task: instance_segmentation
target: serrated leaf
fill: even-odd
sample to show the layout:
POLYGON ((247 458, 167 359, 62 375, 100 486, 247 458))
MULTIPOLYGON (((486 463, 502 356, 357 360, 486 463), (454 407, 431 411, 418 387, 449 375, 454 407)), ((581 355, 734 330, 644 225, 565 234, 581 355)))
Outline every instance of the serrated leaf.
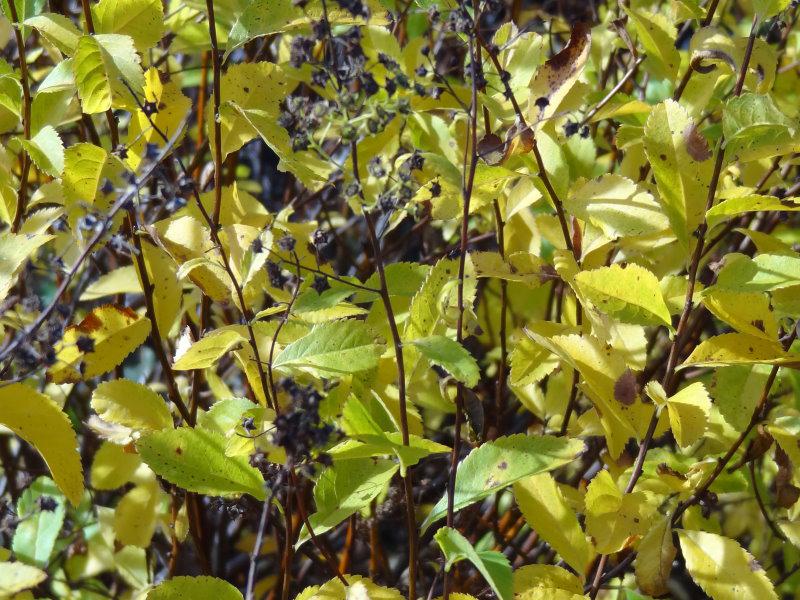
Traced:
POLYGON ((561 103, 580 77, 588 59, 591 45, 591 29, 581 21, 576 21, 571 32, 568 44, 559 52, 546 61, 537 71, 530 85, 530 97, 529 120, 530 126, 535 129, 541 128, 541 124, 555 115, 561 103), (536 102, 543 97, 547 102, 542 101, 536 102))
POLYGON ((19 562, 0 562, 0 593, 10 596, 36 586, 47 579, 47 573, 35 567, 19 562))
POLYGON ((754 258, 739 254, 731 254, 725 257, 725 264, 718 274, 716 287, 742 292, 756 292, 773 291, 794 286, 800 284, 800 256, 796 255, 766 254, 760 254, 754 258))
POLYGON ((445 369, 457 380, 470 387, 477 385, 480 375, 479 367, 475 359, 462 344, 444 336, 432 336, 425 338, 417 339, 412 342, 430 362, 445 369))
POLYGON ((297 596, 296 600, 404 600, 403 596, 398 590, 379 586, 367 578, 356 575, 343 575, 348 584, 347 588, 337 576, 320 586, 314 586, 307 588, 297 596))
POLYGON ((92 9, 96 31, 102 34, 121 34, 130 36, 140 52, 150 49, 158 43, 164 33, 164 21, 163 6, 160 0, 100 0, 92 9))
POLYGON ((731 198, 718 203, 706 212, 706 219, 710 228, 721 222, 727 217, 751 212, 764 211, 780 211, 793 212, 800 211, 800 201, 796 198, 785 198, 781 199, 771 196, 754 194, 740 197, 731 198))
POLYGON ((7 231, 0 234, 0 300, 4 300, 14 284, 21 269, 30 256, 41 246, 53 238, 49 235, 33 235, 15 234, 7 231))
POLYGON ((647 498, 643 492, 636 492, 624 494, 620 491, 608 471, 602 470, 594 477, 588 486, 585 498, 586 531, 593 539, 597 553, 608 554, 617 552, 630 545, 647 532, 650 518, 655 508, 647 503, 647 498))
MULTIPOLYGON (((525 477, 555 469, 571 461, 583 451, 585 445, 579 440, 571 440, 547 435, 534 437, 523 434, 518 434, 497 438, 476 448, 459 464, 456 479, 453 510, 459 510, 492 494, 525 477)), ((445 515, 447 507, 447 497, 445 494, 436 504, 426 518, 421 527, 423 532, 433 523, 445 515)))
POLYGON ((61 341, 56 346, 56 364, 50 368, 50 374, 56 383, 74 382, 91 378, 109 371, 120 364, 125 358, 145 341, 150 331, 150 321, 128 308, 109 304, 98 307, 91 312, 78 324, 67 328, 61 341), (93 351, 84 353, 76 346, 79 338, 88 338, 93 341, 93 351))
POLYGON ((346 320, 322 324, 313 328, 310 333, 285 347, 273 362, 273 369, 284 371, 299 370, 330 376, 364 371, 377 366, 378 358, 383 351, 383 346, 367 325, 360 321, 346 320))
POLYGON ((743 431, 749 423, 763 391, 771 369, 768 365, 744 365, 718 368, 715 374, 715 380, 712 392, 716 406, 723 417, 736 431, 743 431))
POLYGON ((675 235, 684 246, 688 246, 690 235, 702 221, 712 169, 712 160, 699 161, 690 155, 686 142, 686 133, 693 125, 686 110, 679 104, 670 99, 653 107, 645 125, 644 136, 644 148, 658 186, 660 203, 668 217, 675 235))
POLYGON ((639 545, 635 569, 636 581, 640 590, 646 594, 657 597, 665 595, 669 591, 667 585, 672 568, 672 564, 677 552, 672 540, 671 514, 655 523, 646 534, 639 545))
POLYGON ((242 594, 231 584, 221 579, 207 576, 190 577, 186 576, 178 576, 165 581, 148 592, 146 599, 149 600, 242 600, 242 594))
POLYGON ((161 336, 164 337, 168 335, 181 310, 183 290, 175 271, 175 263, 166 252, 150 243, 143 240, 142 245, 142 253, 152 291, 155 319, 161 336))
POLYGON ((790 139, 796 134, 796 123, 791 120, 776 107, 769 94, 745 93, 729 99, 724 108, 722 122, 726 154, 732 157, 738 156, 743 159, 747 158, 744 152, 754 150, 766 145, 775 145, 776 140, 790 139))
POLYGON ((683 364, 677 368, 682 369, 692 366, 699 367, 712 367, 736 365, 769 364, 776 365, 800 365, 800 357, 793 356, 784 351, 780 343, 743 333, 728 333, 709 338, 697 346, 683 364))
POLYGON ((44 173, 52 177, 56 177, 60 176, 64 169, 65 161, 63 144, 59 135, 55 128, 47 124, 39 130, 30 140, 20 139, 20 142, 31 158, 38 169, 44 173))
POLYGON ((116 379, 99 384, 92 393, 91 406, 104 421, 120 425, 139 431, 159 430, 173 427, 173 419, 165 401, 161 396, 146 386, 127 379, 116 379))
POLYGON ((718 318, 740 332, 771 340, 778 339, 778 321, 768 295, 762 292, 742 292, 725 289, 719 289, 715 286, 704 291, 702 302, 707 309, 718 318))
POLYGON ((772 598, 777 600, 778 596, 765 572, 755 559, 734 540, 712 533, 701 531, 679 530, 678 534, 687 569, 693 580, 714 600, 764 600, 772 598))
POLYGON ((584 573, 593 554, 592 550, 578 522, 576 515, 567 503, 557 484, 550 474, 543 473, 520 480, 514 484, 514 497, 528 525, 561 556, 563 560, 580 574, 584 573))
MULTIPOLYGON (((332 466, 324 469, 317 480, 314 490, 314 498, 317 510, 308 517, 316 536, 328 531, 358 511, 369 506, 370 502, 385 490, 387 484, 398 470, 398 466, 394 461, 383 459, 362 458, 358 459, 336 460, 332 466)), ((304 528, 295 546, 296 548, 309 540, 308 531, 304 528)))
POLYGON ((571 189, 569 196, 564 200, 564 204, 569 213, 601 229, 608 238, 615 239, 622 237, 636 237, 664 231, 669 228, 669 221, 658 203, 649 192, 642 189, 629 179, 615 174, 606 174, 597 179, 580 183, 571 189))
POLYGON ((55 482, 74 506, 79 504, 84 491, 83 472, 80 456, 76 449, 78 445, 77 438, 68 417, 51 398, 19 382, 0 387, 0 422, 30 444, 41 454, 48 466, 55 482))
POLYGON ((473 564, 501 600, 511 600, 513 596, 513 589, 511 565, 507 558, 502 553, 495 551, 477 551, 467 539, 456 529, 449 527, 441 527, 434 536, 442 551, 446 561, 445 570, 449 571, 453 564, 461 560, 467 560, 473 564))
POLYGON ((178 429, 167 429, 145 434, 137 442, 137 447, 144 461, 154 472, 168 481, 187 490, 207 495, 226 496, 247 493, 259 500, 265 499, 264 482, 260 472, 250 465, 248 457, 240 456, 225 456, 225 437, 215 432, 183 427, 178 429))
POLYGON ((71 56, 75 51, 81 33, 71 20, 63 15, 55 13, 44 13, 25 19, 24 24, 35 29, 51 43, 67 56, 71 56))
POLYGON ((189 348, 177 355, 173 366, 173 370, 181 371, 207 368, 213 366, 221 357, 247 340, 246 336, 237 327, 214 330, 192 344, 189 348))
POLYGON ((593 303, 598 309, 623 322, 642 325, 653 325, 664 324, 671 328, 671 316, 661 293, 659 282, 652 272, 636 264, 620 265, 613 265, 592 270, 579 272, 575 277, 575 281, 581 293, 593 303))
POLYGON ((686 448, 701 438, 707 429, 709 416, 711 408, 711 400, 702 382, 695 382, 685 387, 666 400, 671 428, 676 441, 682 448, 686 448))
POLYGON ((98 34, 96 35, 84 35, 79 39, 73 59, 74 74, 83 112, 89 114, 101 113, 111 108, 127 108, 133 110, 136 104, 124 82, 128 83, 135 93, 142 94, 144 81, 139 58, 132 40, 129 36, 116 34, 98 34))
POLYGON ((680 55, 675 45, 677 34, 676 28, 665 13, 652 13, 642 10, 625 8, 626 13, 633 23, 640 42, 647 56, 646 64, 656 77, 675 81, 681 62, 680 55))
POLYGON ((78 143, 67 148, 65 152, 65 170, 62 182, 65 199, 69 202, 81 202, 90 203, 94 202, 104 169, 107 163, 108 153, 102 148, 89 143, 78 143))

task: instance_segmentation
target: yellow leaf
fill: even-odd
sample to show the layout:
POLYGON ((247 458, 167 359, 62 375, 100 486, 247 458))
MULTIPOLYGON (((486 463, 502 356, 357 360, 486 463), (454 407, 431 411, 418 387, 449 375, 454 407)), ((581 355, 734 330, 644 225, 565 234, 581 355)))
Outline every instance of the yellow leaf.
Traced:
POLYGON ((47 573, 35 567, 19 562, 0 562, 0 593, 5 598, 22 591, 36 586, 47 579, 47 573))
POLYGON ((644 537, 639 545, 635 571, 637 584, 643 593, 653 596, 661 596, 668 593, 667 583, 677 551, 672 541, 671 515, 669 515, 653 525, 644 537))
POLYGON ((311 593, 302 592, 298 598, 305 600, 403 600, 402 594, 397 589, 381 587, 366 578, 355 575, 345 575, 345 579, 349 584, 347 588, 337 577, 317 588, 313 588, 311 593))
POLYGON ((583 597, 583 586, 580 579, 564 568, 552 565, 540 564, 533 564, 523 566, 513 572, 513 587, 515 600, 571 600, 583 597))
POLYGON ((530 85, 530 97, 529 120, 531 127, 535 129, 539 128, 541 123, 555 115, 561 103, 579 78, 588 59, 591 43, 591 32, 589 26, 581 22, 576 22, 572 30, 568 44, 561 51, 545 62, 543 66, 539 68, 530 85), (538 100, 543 97, 546 101, 538 100))
POLYGON ((19 383, 15 383, 0 387, 0 422, 34 447, 42 455, 50 470, 54 481, 73 505, 78 506, 84 491, 83 474, 80 456, 77 450, 77 438, 68 417, 51 398, 19 383))
POLYGON ((161 336, 166 337, 169 333, 175 320, 180 312, 182 304, 182 288, 176 275, 174 262, 164 251, 148 242, 142 242, 142 251, 149 281, 152 287, 153 302, 156 322, 161 336))
POLYGON ((157 509, 160 490, 156 480, 153 475, 149 481, 135 487, 126 493, 119 502, 115 510, 114 523, 114 528, 117 540, 124 545, 131 545, 143 548, 147 548, 155 531, 158 516, 157 509))
POLYGON ((91 487, 97 490, 111 490, 119 488, 128 482, 141 463, 139 455, 134 451, 129 452, 122 446, 110 442, 104 441, 94 456, 90 473, 91 487))
POLYGON ((682 369, 690 366, 699 367, 716 367, 728 365, 753 364, 766 364, 796 366, 800 364, 800 357, 792 356, 784 351, 780 343, 744 333, 727 333, 710 338, 698 345, 684 363, 677 368, 682 369))
POLYGON ((711 406, 711 400, 702 382, 695 382, 684 388, 667 400, 670 424, 677 443, 683 448, 688 447, 699 439, 706 432, 711 406))
POLYGON ((57 363, 49 370, 55 383, 75 382, 91 378, 109 371, 121 364, 125 358, 145 341, 150 331, 150 321, 128 308, 109 304, 95 308, 79 324, 68 327, 65 331, 63 338, 56 347, 57 363), (89 338, 93 343, 93 350, 85 352, 79 349, 77 341, 89 338))
POLYGON ((218 329, 209 333, 199 340, 193 343, 186 351, 175 357, 176 359, 173 365, 173 370, 181 371, 207 368, 212 366, 224 355, 235 349, 247 340, 243 327, 236 326, 218 329))
POLYGON ((45 235, 26 236, 6 232, 0 235, 0 300, 4 299, 13 285, 20 270, 30 255, 42 245, 53 238, 53 236, 45 235))
POLYGON ((688 572, 696 583, 714 600, 765 600, 778 598, 773 586, 762 567, 757 563, 755 559, 734 540, 716 534, 699 531, 682 530, 678 532, 681 547, 688 572))
POLYGON ((93 392, 91 402, 92 407, 104 421, 137 430, 158 430, 173 427, 173 419, 165 401, 160 395, 143 385, 127 379, 116 379, 99 384, 93 392))
POLYGON ((586 531, 593 538, 597 551, 604 554, 614 553, 630 545, 647 532, 650 518, 654 509, 648 504, 646 495, 642 492, 623 494, 618 488, 608 471, 601 471, 589 484, 585 498, 586 514, 586 531))
POLYGON ((573 511, 568 505, 557 484, 549 473, 541 473, 514 483, 514 497, 527 522, 564 560, 568 564, 580 574, 584 573, 592 556, 592 551, 573 511))
POLYGON ((92 9, 96 29, 98 33, 128 34, 133 40, 138 50, 143 52, 153 47, 162 37, 164 30, 164 21, 163 8, 161 0, 100 0, 92 9))
POLYGON ((740 332, 774 341, 778 336, 778 323, 768 295, 762 292, 739 292, 711 287, 704 293, 702 302, 704 306, 718 318, 740 332))

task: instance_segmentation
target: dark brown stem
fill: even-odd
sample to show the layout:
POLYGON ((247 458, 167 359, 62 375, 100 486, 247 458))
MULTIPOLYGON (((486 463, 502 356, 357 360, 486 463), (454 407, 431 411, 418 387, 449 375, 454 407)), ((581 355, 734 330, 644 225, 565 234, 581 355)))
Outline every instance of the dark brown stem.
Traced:
POLYGON ((210 38, 213 76, 213 111, 214 141, 213 147, 214 157, 214 206, 212 216, 212 222, 216 227, 219 223, 222 193, 222 152, 220 108, 221 100, 221 63, 217 37, 214 9, 214 0, 206 0, 207 13, 210 38))
MULTIPOLYGON (((30 92, 26 53, 22 30, 14 0, 9 0, 8 4, 10 11, 19 58, 20 80, 23 96, 23 109, 22 122, 24 139, 29 140, 31 136, 31 111, 32 101, 30 92)), ((27 152, 24 148, 21 154, 22 164, 19 187, 17 197, 17 205, 11 229, 12 233, 18 232, 26 211, 27 201, 27 182, 30 170, 31 162, 27 152)))

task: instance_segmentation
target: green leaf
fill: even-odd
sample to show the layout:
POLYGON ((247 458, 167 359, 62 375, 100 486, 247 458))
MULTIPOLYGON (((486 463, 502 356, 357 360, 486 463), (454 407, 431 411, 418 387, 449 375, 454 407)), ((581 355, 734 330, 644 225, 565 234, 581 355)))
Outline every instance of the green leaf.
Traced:
POLYGON ((796 123, 791 120, 778 109, 768 94, 745 93, 729 99, 724 108, 722 121, 726 152, 729 156, 738 156, 743 160, 747 158, 746 152, 752 152, 763 146, 779 144, 793 138, 796 132, 796 123))
POLYGON ((221 579, 207 576, 190 577, 186 576, 178 576, 163 582, 148 592, 146 600, 242 600, 242 594, 231 584, 221 579))
POLYGON ((772 291, 790 287, 800 284, 800 255, 760 254, 754 259, 741 254, 730 254, 725 257, 724 267, 719 271, 716 287, 741 292, 759 292, 772 291))
POLYGON ((58 132, 51 125, 46 125, 39 130, 30 140, 20 139, 20 142, 27 152, 38 169, 44 173, 52 177, 56 177, 60 176, 64 169, 65 162, 64 153, 64 147, 58 132))
POLYGON ((17 557, 29 563, 41 566, 47 566, 65 519, 66 507, 66 499, 53 481, 46 477, 39 477, 23 492, 16 506, 16 512, 19 522, 13 535, 12 548, 17 557), (54 508, 43 509, 40 501, 44 498, 54 500, 54 508))
POLYGON ((468 560, 473 564, 501 600, 511 600, 513 596, 513 586, 511 565, 507 557, 498 551, 477 551, 472 545, 460 532, 450 527, 441 527, 434 536, 442 551, 446 561, 445 569, 448 573, 453 564, 461 560, 468 560))
MULTIPOLYGON (((555 469, 575 459, 584 449, 584 442, 546 435, 533 437, 521 433, 509 436, 504 436, 483 444, 474 450, 459 464, 456 479, 454 499, 454 510, 459 510, 492 494, 525 477, 555 469)), ((447 508, 447 495, 445 494, 436 504, 426 518, 422 525, 423 533, 432 523, 445 516, 447 508)))
POLYGON ((746 551, 734 540, 712 533, 701 531, 679 530, 678 535, 687 570, 695 582, 714 600, 738 600, 747 599, 758 600, 777 599, 778 597, 766 573, 751 554, 746 551))
POLYGON ((716 377, 712 391, 716 406, 723 417, 735 430, 742 432, 748 425, 759 401, 771 369, 766 365, 745 365, 718 368, 715 373, 716 377))
POLYGON ((479 368, 475 359, 462 344, 444 336, 432 336, 425 338, 417 339, 412 342, 430 362, 445 369, 457 380, 470 387, 477 385, 480 375, 479 368))
POLYGON ((623 322, 642 325, 655 325, 664 324, 671 328, 671 316, 661 293, 659 281, 649 270, 633 263, 624 266, 617 264, 588 271, 579 272, 575 277, 575 281, 581 293, 600 310, 623 322))
POLYGON ((173 427, 173 419, 165 401, 161 396, 148 387, 133 381, 125 379, 117 379, 105 382, 97 386, 92 394, 91 406, 104 421, 141 431, 158 430, 173 427))
POLYGON ((354 320, 346 320, 322 324, 313 328, 310 333, 285 347, 273 362, 273 369, 288 371, 296 370, 309 372, 323 376, 332 376, 369 370, 377 366, 378 358, 383 353, 383 344, 363 322, 354 320))
POLYGON ((320 586, 314 586, 306 588, 294 600, 400 600, 404 600, 403 596, 397 589, 381 587, 368 579, 357 575, 345 575, 344 579, 348 583, 347 588, 337 576, 320 586))
POLYGON ((558 485, 549 473, 542 473, 517 481, 514 485, 514 497, 527 523, 546 542, 578 573, 584 573, 593 555, 593 551, 584 534, 573 511, 568 504, 558 485))
POLYGON ((753 5, 755 12, 762 21, 771 17, 786 9, 792 1, 790 0, 754 0, 753 5))
POLYGON ((698 160, 690 154, 687 143, 695 126, 684 107, 671 100, 666 100, 653 108, 645 124, 644 139, 644 148, 655 177, 659 192, 661 204, 670 221, 674 234, 684 246, 688 246, 691 233, 696 229, 703 219, 707 194, 712 171, 711 160, 698 160))
POLYGON ((96 31, 101 34, 120 34, 130 36, 140 52, 146 51, 156 45, 163 35, 164 29, 164 21, 163 6, 161 0, 101 0, 96 4, 92 6, 96 31))
POLYGON ((178 429, 167 429, 146 434, 141 437, 137 443, 137 447, 144 461, 160 476, 172 483, 189 491, 210 495, 225 496, 247 493, 259 500, 265 499, 264 482, 260 472, 250 465, 248 456, 226 456, 225 451, 226 441, 224 436, 215 432, 182 427, 178 429))
MULTIPOLYGON (((320 475, 314 488, 314 499, 317 511, 308 517, 316 536, 328 531, 358 511, 369 506, 370 502, 386 489, 387 484, 398 470, 398 465, 392 460, 365 458, 344 460, 335 460, 333 466, 325 468, 320 475)), ((294 548, 298 547, 310 539, 307 531, 304 527, 294 548)))

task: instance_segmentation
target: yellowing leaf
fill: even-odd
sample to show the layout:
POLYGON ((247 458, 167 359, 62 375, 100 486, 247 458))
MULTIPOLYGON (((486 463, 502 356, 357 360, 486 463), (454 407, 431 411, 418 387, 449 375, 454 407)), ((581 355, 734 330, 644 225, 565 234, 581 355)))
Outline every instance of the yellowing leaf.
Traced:
POLYGON ((42 455, 50 470, 54 481, 73 505, 78 506, 84 491, 83 474, 80 456, 77 450, 77 438, 68 417, 51 398, 19 383, 14 383, 0 387, 0 422, 30 444, 42 455))
POLYGON ((19 562, 0 562, 0 593, 5 597, 10 597, 15 594, 36 586, 47 579, 47 573, 35 567, 19 562))
POLYGON ((150 331, 150 321, 128 308, 114 305, 105 305, 94 309, 78 324, 67 328, 61 341, 56 347, 56 364, 49 369, 55 383, 75 382, 91 378, 109 371, 121 364, 125 358, 145 341, 150 331), (81 351, 78 347, 78 339, 88 339, 93 343, 93 350, 86 352, 81 351))
POLYGON ((240 345, 247 340, 243 332, 237 327, 219 329, 211 332, 192 344, 188 349, 176 355, 173 370, 181 371, 207 368, 213 366, 221 357, 240 345))
POLYGON ((31 17, 25 20, 24 24, 35 29, 51 43, 55 46, 63 53, 71 56, 74 52, 81 34, 81 32, 69 18, 57 13, 43 13, 31 17))
POLYGON ((677 31, 671 20, 663 13, 652 13, 625 7, 625 11, 635 26, 636 32, 647 56, 646 66, 659 78, 672 80, 676 78, 681 61, 679 52, 675 46, 677 31))
POLYGON ((565 208, 576 217, 601 229, 608 238, 615 239, 622 237, 636 237, 664 231, 669 228, 669 221, 658 203, 649 192, 642 189, 629 179, 615 174, 606 174, 597 179, 580 183, 571 190, 569 195, 564 201, 565 208))
POLYGON ((677 442, 682 448, 686 448, 702 437, 706 430, 711 406, 711 400, 702 382, 695 382, 683 388, 679 392, 667 399, 667 406, 671 428, 677 442))
POLYGON ((513 584, 515 599, 520 600, 577 600, 584 598, 582 581, 573 574, 562 567, 543 564, 530 564, 521 567, 513 572, 513 584))
POLYGON ((110 381, 104 382, 97 386, 92 395, 91 406, 104 421, 120 425, 136 430, 158 430, 173 427, 173 419, 165 401, 161 396, 146 386, 127 379, 117 379, 110 381))
POLYGON ((648 160, 653 170, 658 187, 661 204, 670 221, 673 232, 684 246, 688 246, 691 233, 696 229, 703 219, 711 174, 712 165, 710 160, 698 161, 687 150, 686 135, 694 125, 684 107, 671 100, 667 100, 653 108, 645 126, 644 145, 648 160))
POLYGON ((593 538, 597 552, 605 554, 614 553, 630 545, 647 532, 650 518, 654 509, 648 502, 644 492, 636 492, 624 494, 619 490, 608 471, 603 470, 599 472, 589 484, 585 498, 586 514, 586 531, 593 538))
POLYGON ((660 290, 659 281, 650 271, 636 264, 620 265, 613 265, 592 270, 579 272, 575 277, 575 281, 581 293, 595 305, 598 309, 623 322, 644 325, 664 324, 671 327, 671 317, 660 290))
POLYGON ((667 585, 672 568, 672 564, 677 552, 672 540, 671 516, 669 515, 655 523, 643 538, 639 545, 635 568, 636 580, 640 590, 646 594, 658 597, 668 593, 667 585))
POLYGON ((774 341, 778 336, 778 323, 768 295, 762 292, 741 292, 725 289, 719 289, 715 286, 704 291, 702 303, 718 318, 740 332, 774 341))
POLYGON ((15 283, 18 273, 29 257, 34 252, 41 246, 53 238, 48 235, 19 235, 7 231, 0 234, 0 300, 4 300, 11 288, 15 283))
POLYGON ((764 364, 795 366, 800 363, 800 357, 795 357, 785 352, 780 343, 744 333, 728 333, 709 338, 698 345, 686 360, 679 368, 685 368, 691 366, 713 367, 729 365, 764 364))
POLYGON ((446 369, 454 378, 470 387, 477 385, 480 375, 479 368, 475 359, 461 343, 444 336, 433 336, 414 340, 413 343, 430 362, 446 369))
POLYGON ((398 590, 379 586, 370 580, 357 575, 343 575, 348 583, 347 587, 336 577, 321 586, 305 589, 296 599, 298 600, 404 600, 403 596, 398 590))
POLYGON ((113 107, 133 109, 136 105, 123 81, 127 81, 135 92, 140 93, 143 87, 143 79, 140 64, 140 59, 130 37, 116 34, 100 34, 98 35, 83 35, 78 42, 73 60, 74 75, 83 112, 89 114, 101 113, 113 107))
POLYGON ((145 548, 149 545, 156 527, 158 515, 157 506, 160 499, 158 483, 151 472, 150 480, 143 484, 135 486, 121 498, 115 510, 114 521, 114 527, 116 538, 120 543, 145 548))
POLYGON ((149 600, 242 600, 242 594, 231 584, 221 579, 207 576, 190 577, 186 576, 178 576, 165 581, 148 592, 146 599, 149 600))
POLYGON ((778 598, 773 586, 762 567, 757 563, 753 557, 734 540, 712 533, 700 531, 680 530, 678 534, 687 569, 693 580, 714 600, 765 600, 778 598))
POLYGON ((774 196, 756 195, 748 195, 724 200, 720 202, 707 211, 706 218, 710 228, 721 222, 727 217, 749 212, 764 211, 782 211, 793 212, 800 211, 800 204, 796 198, 786 198, 780 199, 774 196))
POLYGON ((588 25, 581 21, 576 21, 573 27, 568 44, 539 68, 530 85, 530 98, 529 121, 531 128, 539 129, 541 123, 555 115, 562 101, 575 84, 580 76, 588 59, 591 43, 591 31, 588 25))
POLYGON ((152 288, 152 295, 156 322, 161 336, 166 337, 169 333, 181 309, 182 301, 182 288, 175 271, 175 263, 163 250, 143 240, 142 245, 142 252, 150 284, 152 288))
MULTIPOLYGON (((456 511, 482 499, 527 476, 550 471, 571 461, 585 448, 580 440, 573 440, 546 435, 542 436, 528 436, 523 433, 509 436, 502 436, 475 449, 460 463, 457 473, 453 506, 456 511)), ((426 518, 421 527, 423 532, 431 524, 445 515, 447 507, 446 493, 436 504, 426 518)))
POLYGON ((526 521, 563 559, 567 563, 580 574, 584 573, 593 554, 592 549, 579 525, 576 515, 569 506, 554 479, 547 472, 520 480, 514 484, 514 496, 526 521))
POLYGON ((50 125, 46 125, 39 130, 30 140, 20 139, 20 142, 28 153, 38 169, 44 173, 52 177, 56 177, 60 176, 64 169, 65 164, 63 143, 56 129, 50 125))
POLYGON ((89 143, 78 143, 66 149, 65 154, 65 170, 62 182, 65 200, 69 202, 81 202, 90 203, 94 202, 98 188, 101 183, 101 176, 106 165, 108 154, 103 148, 89 143))
POLYGON ((91 487, 97 490, 111 490, 119 488, 129 481, 141 463, 141 459, 137 453, 124 447, 110 442, 104 441, 94 456, 90 473, 91 487))
POLYGON ((92 7, 96 31, 100 33, 129 35, 133 40, 138 50, 142 52, 151 48, 161 39, 164 29, 164 22, 163 7, 160 0, 102 0, 92 7))

